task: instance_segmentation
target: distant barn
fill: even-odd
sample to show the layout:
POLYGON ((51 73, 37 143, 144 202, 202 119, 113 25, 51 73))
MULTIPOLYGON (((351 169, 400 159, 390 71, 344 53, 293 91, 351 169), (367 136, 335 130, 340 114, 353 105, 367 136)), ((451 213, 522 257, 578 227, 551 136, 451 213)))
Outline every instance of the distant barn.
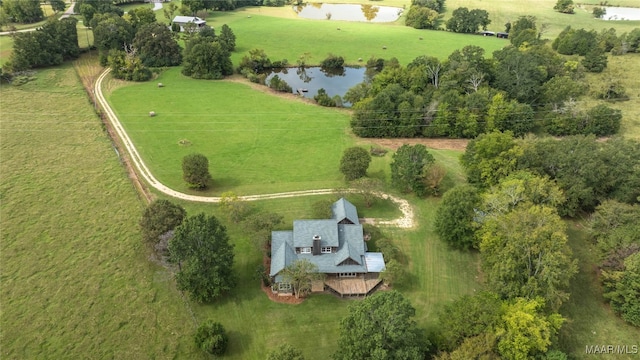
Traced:
POLYGON ((499 32, 495 35, 499 38, 502 38, 507 39, 509 34, 508 33, 500 32, 499 32))

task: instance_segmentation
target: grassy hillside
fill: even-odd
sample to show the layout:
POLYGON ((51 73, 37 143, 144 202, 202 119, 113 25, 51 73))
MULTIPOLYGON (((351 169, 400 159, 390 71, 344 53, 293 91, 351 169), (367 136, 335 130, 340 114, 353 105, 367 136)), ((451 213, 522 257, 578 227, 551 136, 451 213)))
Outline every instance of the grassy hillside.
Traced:
POLYGON ((191 342, 194 321, 167 272, 148 261, 145 248, 141 246, 137 222, 143 207, 89 103, 71 64, 37 73, 38 80, 19 87, 0 85, 0 195, 3 203, 0 209, 0 301, 3 305, 0 320, 1 359, 52 358, 169 358, 197 356, 191 342))

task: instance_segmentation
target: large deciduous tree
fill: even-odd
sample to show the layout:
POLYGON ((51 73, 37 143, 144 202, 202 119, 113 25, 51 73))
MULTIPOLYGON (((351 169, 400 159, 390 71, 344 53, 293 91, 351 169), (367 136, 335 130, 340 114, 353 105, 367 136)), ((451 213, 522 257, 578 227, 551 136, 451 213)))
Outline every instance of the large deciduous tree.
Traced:
POLYGON ((569 295, 566 291, 570 280, 577 271, 576 261, 571 257, 571 251, 567 244, 566 226, 553 207, 534 205, 527 206, 523 205, 505 214, 486 218, 480 232, 480 249, 483 267, 490 288, 505 298, 527 297, 532 298, 539 296, 543 298, 551 309, 558 309, 562 303, 568 299, 569 295))
POLYGON ((567 14, 573 14, 574 12, 574 5, 573 0, 557 0, 556 4, 553 9, 559 12, 567 14))
POLYGON ((186 216, 186 210, 181 206, 164 199, 160 199, 152 202, 145 210, 140 221, 140 226, 142 230, 143 239, 148 242, 152 243, 158 241, 160 236, 174 229, 181 224, 186 216))
POLYGON ((154 11, 150 8, 144 7, 139 7, 141 8, 136 8, 128 12, 126 15, 129 21, 132 25, 134 29, 139 29, 143 26, 151 24, 156 23, 156 16, 154 11))
POLYGON ((441 204, 437 210, 435 220, 435 229, 440 238, 453 248, 466 250, 477 246, 475 239, 475 232, 479 225, 476 221, 477 212, 481 206, 482 202, 478 189, 470 185, 463 185, 452 188, 444 194, 441 204))
POLYGON ((318 272, 318 266, 305 259, 297 260, 288 266, 282 271, 282 275, 285 281, 292 285, 296 298, 298 298, 305 295, 311 291, 312 283, 314 281, 322 278, 323 274, 318 272))
POLYGON ((41 20, 45 17, 39 1, 25 0, 2 0, 2 6, 3 10, 11 21, 19 23, 33 23, 41 20))
POLYGON ((351 147, 344 150, 340 163, 340 171, 344 174, 347 181, 354 180, 366 176, 366 172, 371 161, 371 156, 368 151, 360 147, 351 147))
POLYGON ((425 169, 435 162, 434 158, 427 150, 423 144, 409 145, 405 144, 399 148, 393 156, 393 161, 391 164, 391 175, 393 185, 402 191, 412 191, 419 196, 423 196, 427 191, 424 179, 425 169))
POLYGON ((108 54, 110 50, 124 50, 127 45, 131 44, 135 34, 132 25, 121 17, 113 13, 96 14, 92 20, 93 25, 94 43, 100 53, 100 60, 102 65, 106 65, 108 58, 108 54))
POLYGON ((152 67, 159 67, 176 66, 180 64, 182 60, 181 48, 175 39, 172 35, 170 30, 165 25, 157 23, 151 23, 140 27, 137 32, 133 40, 133 46, 138 50, 140 58, 145 66, 152 67))
POLYGON ((447 29, 454 32, 463 33, 475 33, 481 28, 485 30, 491 22, 487 11, 479 9, 474 9, 470 11, 465 7, 461 7, 454 10, 451 17, 446 24, 447 29))
POLYGON ((395 291, 377 293, 359 302, 355 303, 349 307, 349 314, 341 321, 337 352, 332 356, 336 360, 369 359, 424 359, 428 345, 427 341, 413 319, 415 311, 410 302, 400 293, 395 291))
POLYGON ((213 216, 209 216, 202 213, 187 218, 176 228, 174 236, 169 243, 170 259, 179 264, 179 271, 176 275, 177 285, 180 290, 188 292, 193 300, 200 302, 211 302, 235 286, 236 280, 232 269, 234 260, 233 245, 229 243, 229 239, 225 227, 213 216))
POLYGON ((227 75, 233 74, 233 68, 229 52, 219 43, 206 38, 195 36, 187 45, 184 56, 182 74, 198 79, 220 79, 227 75))
POLYGON ((193 153, 184 157, 182 161, 183 178, 190 187, 197 189, 205 189, 210 185, 212 178, 209 169, 209 160, 202 154, 193 153))
POLYGON ((509 131, 503 133, 495 131, 491 133, 482 134, 468 143, 465 153, 461 157, 461 162, 466 172, 468 181, 472 184, 482 187, 489 187, 498 183, 500 179, 515 171, 519 155, 522 151, 513 138, 513 133, 509 131))

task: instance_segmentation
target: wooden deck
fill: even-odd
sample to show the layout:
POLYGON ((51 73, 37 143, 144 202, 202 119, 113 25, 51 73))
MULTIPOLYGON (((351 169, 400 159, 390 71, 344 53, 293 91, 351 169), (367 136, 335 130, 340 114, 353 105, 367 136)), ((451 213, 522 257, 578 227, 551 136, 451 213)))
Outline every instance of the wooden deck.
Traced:
POLYGON ((381 283, 382 279, 346 278, 330 278, 325 280, 325 285, 326 285, 341 296, 362 296, 367 295, 381 283))

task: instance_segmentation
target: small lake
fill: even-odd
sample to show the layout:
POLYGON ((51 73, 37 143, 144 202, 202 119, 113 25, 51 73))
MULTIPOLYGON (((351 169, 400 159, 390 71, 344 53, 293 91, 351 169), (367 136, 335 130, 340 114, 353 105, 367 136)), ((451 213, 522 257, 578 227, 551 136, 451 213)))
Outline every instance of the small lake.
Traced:
MULTIPOLYGON (((319 67, 310 67, 306 68, 284 68, 270 73, 267 77, 267 82, 276 75, 290 85, 295 94, 299 88, 308 90, 302 93, 304 97, 313 99, 320 88, 324 88, 330 97, 337 95, 343 97, 350 88, 366 80, 366 74, 365 76, 366 67, 357 68, 349 67, 344 67, 342 73, 338 74, 331 74, 323 70, 319 67)), ((344 106, 349 106, 349 103, 345 103, 344 106)))
POLYGON ((601 18, 604 20, 609 20, 613 21, 618 20, 640 20, 640 8, 616 7, 604 7, 606 14, 601 18))
POLYGON ((363 22, 392 22, 397 20, 404 9, 396 7, 380 6, 368 4, 334 4, 312 3, 308 3, 303 5, 294 6, 293 9, 300 17, 309 19, 322 20, 354 21, 363 22))

